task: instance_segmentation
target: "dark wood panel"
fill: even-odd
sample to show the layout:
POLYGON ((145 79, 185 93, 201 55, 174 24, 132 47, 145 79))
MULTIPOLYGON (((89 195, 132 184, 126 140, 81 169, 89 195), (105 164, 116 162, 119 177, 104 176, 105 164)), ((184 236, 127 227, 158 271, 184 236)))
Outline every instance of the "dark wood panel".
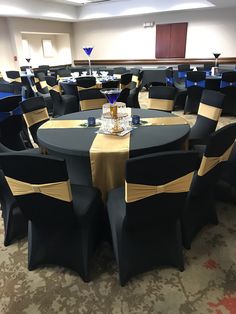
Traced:
POLYGON ((170 43, 169 57, 172 58, 184 58, 185 56, 186 45, 187 29, 187 23, 174 23, 176 24, 171 24, 170 43))
MULTIPOLYGON (((216 60, 213 58, 161 58, 159 59, 105 59, 101 59, 103 60, 96 59, 91 61, 93 66, 94 65, 115 66, 125 65, 129 66, 154 65, 164 65, 185 64, 201 64, 210 62, 214 62, 216 60)), ((219 58, 219 63, 220 65, 225 64, 236 64, 236 57, 229 57, 227 58, 219 58)), ((88 65, 88 61, 86 60, 74 60, 74 65, 79 66, 81 66, 88 65)))
POLYGON ((161 25, 157 25, 156 28, 156 50, 155 57, 158 58, 167 58, 171 57, 170 54, 170 50, 171 32, 171 24, 165 24, 161 25))

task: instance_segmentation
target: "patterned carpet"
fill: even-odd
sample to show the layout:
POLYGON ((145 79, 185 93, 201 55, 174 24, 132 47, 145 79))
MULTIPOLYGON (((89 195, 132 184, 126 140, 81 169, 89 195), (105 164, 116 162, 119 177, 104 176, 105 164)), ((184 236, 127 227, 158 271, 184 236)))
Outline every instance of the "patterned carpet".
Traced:
MULTIPOLYGON (((7 247, 3 246, 3 225, 0 219, 0 314, 18 314, 22 313, 31 314, 75 313, 104 314, 205 314, 209 313, 222 314, 236 314, 236 205, 231 204, 217 203, 217 209, 220 223, 216 226, 206 227, 197 237, 193 243, 191 250, 184 252, 185 258, 185 272, 180 272, 173 268, 157 268, 152 271, 136 276, 124 287, 119 286, 117 278, 117 267, 110 246, 104 242, 99 248, 93 262, 92 273, 92 282, 84 283, 78 275, 67 269, 56 267, 47 267, 31 271, 27 271, 27 240, 23 239, 7 247)), ((220 125, 227 123, 233 119, 230 118, 221 118, 220 125)), ((185 116, 192 124, 195 120, 195 116, 185 116)), ((146 93, 142 93, 142 106, 145 106, 146 93)))

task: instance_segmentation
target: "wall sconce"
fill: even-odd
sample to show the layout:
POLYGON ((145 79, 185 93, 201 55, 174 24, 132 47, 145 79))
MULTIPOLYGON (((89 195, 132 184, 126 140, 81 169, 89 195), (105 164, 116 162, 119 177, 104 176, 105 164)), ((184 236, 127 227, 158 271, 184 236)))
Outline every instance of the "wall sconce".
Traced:
POLYGON ((144 28, 149 28, 154 27, 155 23, 156 22, 144 22, 143 25, 144 28))

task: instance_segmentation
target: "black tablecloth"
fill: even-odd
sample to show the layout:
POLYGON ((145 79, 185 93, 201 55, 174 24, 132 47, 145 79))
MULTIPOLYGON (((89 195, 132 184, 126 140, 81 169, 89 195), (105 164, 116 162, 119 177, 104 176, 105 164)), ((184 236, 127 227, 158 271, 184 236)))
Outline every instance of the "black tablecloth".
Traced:
MULTIPOLYGON (((72 182, 83 184, 91 184, 91 175, 89 153, 91 146, 96 135, 96 128, 68 128, 64 129, 38 129, 38 138, 40 145, 48 150, 49 154, 57 155, 66 159, 70 178, 72 182)), ((188 124, 179 125, 141 126, 133 130, 130 137, 130 147, 129 156, 130 158, 145 154, 169 150, 181 149, 188 135, 190 128, 188 124)), ((93 110, 91 111, 87 111, 75 113, 59 117, 60 120, 80 120, 87 119, 90 115, 100 119, 101 114, 101 110, 93 110)), ((132 114, 137 114, 141 116, 141 118, 154 117, 159 117, 172 116, 172 114, 154 110, 150 110, 132 109, 132 114)))

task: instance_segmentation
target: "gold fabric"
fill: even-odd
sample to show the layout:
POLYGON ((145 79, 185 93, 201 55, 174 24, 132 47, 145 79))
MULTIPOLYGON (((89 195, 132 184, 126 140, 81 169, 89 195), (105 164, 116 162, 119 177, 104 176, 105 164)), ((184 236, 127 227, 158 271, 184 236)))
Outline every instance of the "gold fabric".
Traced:
POLYGON ((128 134, 123 137, 114 136, 110 135, 97 134, 94 140, 90 149, 90 157, 91 169, 93 185, 97 187, 102 193, 103 199, 106 200, 106 196, 107 192, 113 188, 119 187, 124 184, 125 176, 125 164, 129 157, 130 134, 128 134))
POLYGON ((234 143, 220 156, 214 157, 207 157, 203 156, 200 167, 198 171, 198 175, 201 176, 203 176, 211 170, 218 164, 222 162, 227 161, 231 153, 234 143))
POLYGON ((36 86, 35 85, 31 85, 31 87, 34 93, 37 93, 38 92, 36 86))
POLYGON ((27 195, 27 194, 38 193, 64 201, 69 202, 73 201, 72 200, 72 196, 70 184, 69 180, 67 181, 56 182, 44 184, 33 184, 17 180, 9 177, 5 177, 10 188, 14 196, 27 195))
POLYGON ((80 100, 80 106, 82 111, 85 110, 97 109, 101 109, 103 105, 104 104, 108 101, 104 98, 100 98, 102 99, 92 99, 80 100))
POLYGON ((151 126, 168 125, 184 125, 189 123, 183 118, 178 116, 168 116, 170 117, 165 117, 147 118, 141 118, 141 120, 147 122, 146 124, 142 124, 141 126, 151 126))
POLYGON ((177 193, 188 192, 191 184, 194 172, 191 172, 186 175, 181 177, 162 185, 155 186, 130 183, 125 182, 125 199, 126 203, 129 203, 137 201, 151 196, 163 193, 177 193))
POLYGON ((122 90, 126 88, 130 89, 131 87, 131 82, 126 85, 124 84, 120 84, 120 87, 122 90))
POLYGON ((174 104, 174 100, 164 99, 157 99, 149 98, 148 100, 148 104, 147 108, 150 109, 164 110, 168 111, 172 111, 173 109, 174 104))
POLYGON ((49 118, 48 112, 46 108, 42 108, 26 113, 23 114, 25 120, 28 127, 30 127, 35 124, 42 121, 50 119, 49 118))
POLYGON ((132 75, 132 81, 136 83, 137 86, 139 81, 138 79, 138 76, 136 75, 132 75))
POLYGON ((47 82, 45 81, 40 81, 40 87, 43 89, 47 87, 48 87, 47 82))
POLYGON ((216 107, 210 106, 206 104, 202 103, 200 103, 198 113, 198 115, 200 115, 215 121, 218 121, 222 111, 222 109, 216 107))
POLYGON ((78 91, 86 90, 91 89, 101 88, 102 86, 102 84, 100 83, 95 83, 97 84, 90 87, 87 87, 77 86, 78 91))
POLYGON ((35 83, 38 83, 39 82, 39 78, 35 77, 34 78, 35 83))
POLYGON ((10 78, 7 78, 7 81, 10 83, 17 82, 22 83, 21 78, 19 77, 14 79, 10 78))
POLYGON ((83 128, 85 127, 84 124, 87 123, 87 120, 50 120, 41 125, 39 129, 57 129, 74 128, 83 128))
POLYGON ((59 92, 61 95, 61 89, 60 85, 53 85, 55 86, 50 87, 52 86, 48 86, 49 91, 50 90, 53 90, 59 92))

